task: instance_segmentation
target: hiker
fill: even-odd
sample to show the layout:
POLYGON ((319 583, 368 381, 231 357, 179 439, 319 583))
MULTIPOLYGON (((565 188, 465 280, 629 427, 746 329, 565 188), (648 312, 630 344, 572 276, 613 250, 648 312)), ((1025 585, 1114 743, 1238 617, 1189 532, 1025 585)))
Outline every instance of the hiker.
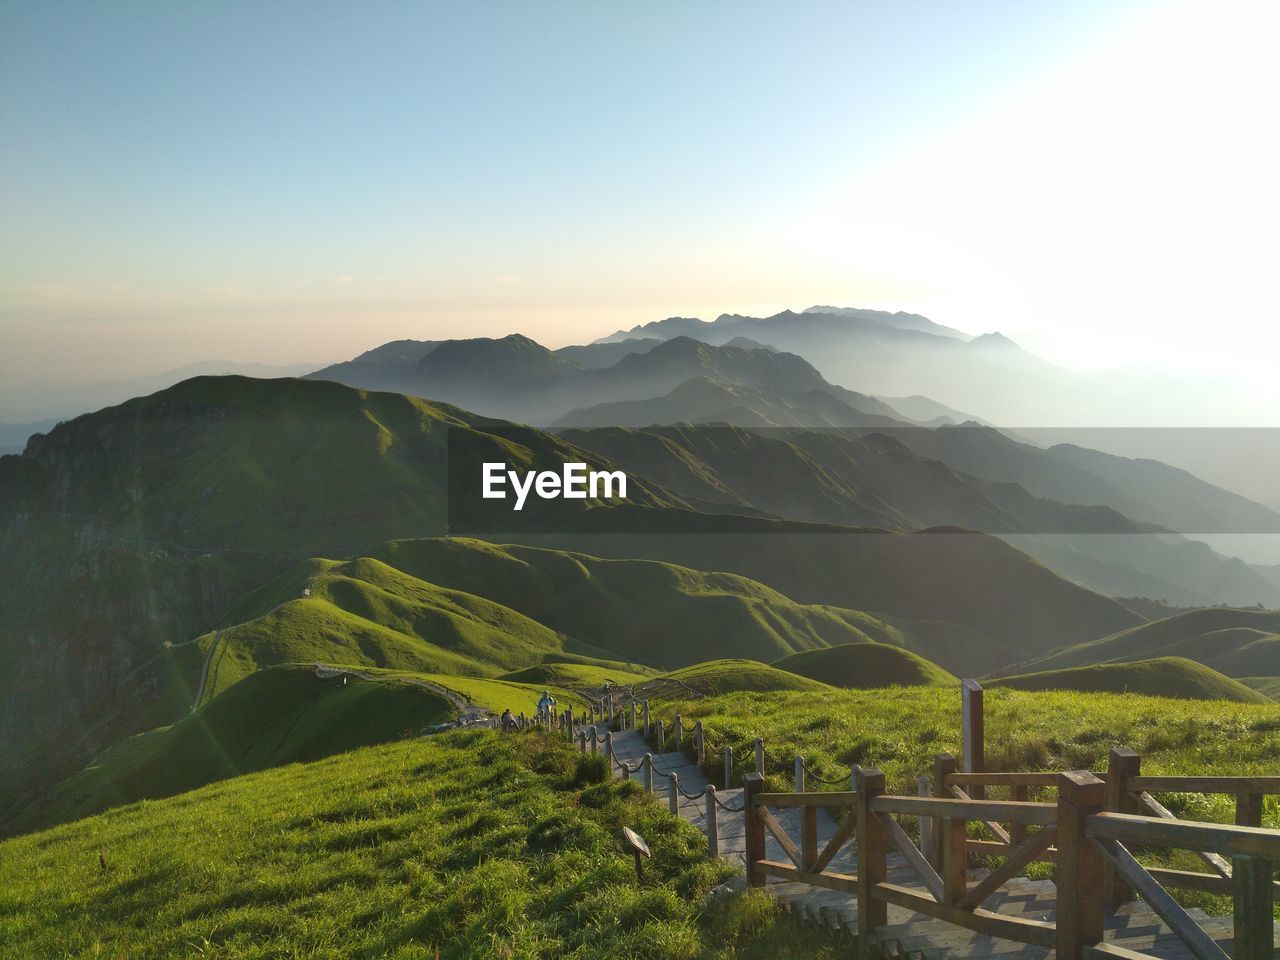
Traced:
POLYGON ((516 722, 511 710, 507 707, 501 716, 501 730, 504 732, 513 732, 516 728, 516 722))
POLYGON ((550 691, 545 688, 537 704, 537 713, 539 717, 550 716, 556 704, 555 698, 551 696, 550 691))

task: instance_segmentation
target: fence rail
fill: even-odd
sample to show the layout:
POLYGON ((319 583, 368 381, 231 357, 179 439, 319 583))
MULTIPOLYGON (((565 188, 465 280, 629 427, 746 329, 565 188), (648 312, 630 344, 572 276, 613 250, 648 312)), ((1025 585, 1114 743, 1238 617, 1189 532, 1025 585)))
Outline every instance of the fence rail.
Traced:
MULTIPOLYGON (((919 777, 918 795, 889 795, 880 770, 853 766, 849 779, 821 779, 796 756, 792 791, 765 790, 765 743, 755 739, 741 805, 725 804, 712 785, 693 795, 682 790, 676 772, 661 770, 650 752, 631 766, 613 757, 612 736, 584 723, 598 717, 619 729, 640 728, 658 753, 671 746, 705 767, 706 739, 700 720, 691 729, 678 714, 668 730, 660 717, 650 722, 649 701, 631 698, 622 710, 607 702, 575 719, 571 710, 551 721, 584 751, 603 752, 625 778, 641 774, 650 793, 658 776, 668 779, 673 813, 680 797, 704 801, 712 856, 718 851, 718 810, 744 815, 748 883, 758 887, 773 877, 844 892, 857 898, 859 940, 868 951, 892 904, 990 936, 1055 950, 1060 960, 1106 957, 1138 960, 1147 955, 1104 942, 1105 915, 1139 895, 1198 960, 1222 960, 1228 955, 1166 890, 1167 886, 1232 896, 1235 928, 1233 960, 1274 960, 1274 905, 1280 898, 1280 882, 1272 878, 1280 864, 1280 831, 1261 828, 1265 796, 1280 794, 1280 776, 1143 776, 1140 756, 1122 747, 1111 750, 1106 771, 997 772, 965 768, 950 754, 938 754, 931 777, 919 777), (983 908, 989 898, 1036 861, 1054 863, 1057 903, 1053 922, 1006 915, 983 908), (1213 793, 1236 797, 1235 825, 1181 820, 1154 794, 1213 793), (1202 873, 1144 865, 1133 850, 1180 849, 1198 854, 1212 872, 1202 873), (919 888, 888 882, 888 855, 895 849, 921 882, 919 888), (823 809, 843 814, 835 833, 819 847, 817 814, 823 809), (832 869, 832 862, 850 842, 856 845, 857 869, 852 873, 832 869), (967 869, 973 856, 999 860, 982 879, 969 883, 967 869), (778 809, 799 811, 799 835, 792 836, 775 813, 778 809), (771 860, 765 852, 771 837, 784 857, 771 860), (806 789, 811 781, 845 788, 830 791, 806 789), (918 822, 918 843, 903 822, 918 822), (992 839, 970 836, 985 831, 992 839)), ((981 730, 981 688, 964 687, 966 722, 981 730)), ((734 753, 724 748, 724 786, 734 780, 734 753)))

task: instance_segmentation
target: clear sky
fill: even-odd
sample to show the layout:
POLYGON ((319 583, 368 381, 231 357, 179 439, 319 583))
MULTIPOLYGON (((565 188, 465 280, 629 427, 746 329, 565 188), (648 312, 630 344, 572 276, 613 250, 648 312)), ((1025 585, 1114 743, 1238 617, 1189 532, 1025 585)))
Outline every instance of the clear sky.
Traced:
POLYGON ((1152 361, 1183 367, 1243 363, 1266 375, 1280 346, 1275 292, 1280 157, 1274 99, 1280 87, 1280 7, 1271 2, 948 2, 715 3, 465 2, 80 3, 2 1, 0 5, 0 377, 9 385, 130 377, 213 357, 279 363, 340 359, 390 339, 526 333, 553 347, 668 315, 762 314, 817 303, 916 310, 974 333, 999 329, 1047 357, 1083 368, 1152 361))

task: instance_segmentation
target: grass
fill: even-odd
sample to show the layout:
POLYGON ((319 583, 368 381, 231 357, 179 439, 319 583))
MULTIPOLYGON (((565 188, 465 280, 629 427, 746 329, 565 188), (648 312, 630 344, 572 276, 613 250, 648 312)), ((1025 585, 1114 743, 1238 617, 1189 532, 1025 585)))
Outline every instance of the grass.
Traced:
MULTIPOLYGON (((986 690, 986 761, 991 770, 1034 770, 1105 769, 1109 747, 1122 744, 1141 753, 1144 773, 1158 774, 1259 775, 1273 773, 1280 760, 1280 705, 1180 700, 1130 694, 1059 692, 1030 693, 1004 688, 986 690)), ((719 757, 722 745, 732 746, 741 764, 750 765, 751 743, 757 736, 765 739, 768 771, 780 788, 788 782, 795 754, 802 753, 809 767, 824 778, 847 780, 852 763, 880 767, 886 774, 889 791, 914 793, 916 776, 931 771, 936 753, 960 754, 960 696, 958 687, 903 687, 874 690, 826 691, 820 698, 804 692, 742 693, 697 699, 665 701, 654 710, 668 722, 679 712, 687 724, 702 718, 710 756, 719 757)), ((1224 796, 1195 802, 1196 810, 1229 823, 1235 810, 1224 796)), ((1280 798, 1268 799, 1268 823, 1280 828, 1280 798)), ((1175 799, 1171 807, 1192 802, 1175 799)))
MULTIPOLYGON (((1025 691, 990 687, 985 694, 986 766, 989 770, 1024 771, 1105 770, 1111 746, 1126 746, 1140 753, 1144 774, 1271 776, 1280 764, 1280 705, 1184 700, 1129 694, 1025 691)), ((802 754, 811 773, 807 789, 846 789, 853 763, 883 769, 888 792, 915 795, 917 775, 931 772, 934 756, 944 751, 960 757, 960 696, 958 687, 900 687, 866 691, 830 691, 817 698, 811 693, 746 693, 661 703, 654 713, 668 723, 679 713, 687 725, 702 719, 708 758, 716 758, 707 772, 718 782, 723 774, 719 761, 725 744, 734 748, 738 780, 751 769, 754 737, 765 739, 768 789, 791 790, 795 755, 802 754)), ((1234 797, 1193 793, 1159 793, 1158 798, 1180 818, 1234 823, 1234 797)), ((1230 898, 1180 891, 1179 898, 1219 916, 1232 916, 1230 898)), ((1154 861, 1180 869, 1204 872, 1194 855, 1175 852, 1154 861)), ((1262 825, 1280 830, 1280 796, 1266 797, 1262 825)), ((1031 876, 1050 876, 1048 866, 1032 865, 1031 876)))
POLYGON ((635 664, 619 664, 615 666, 566 662, 550 662, 504 674, 499 679, 539 685, 586 688, 602 688, 605 683, 628 685, 642 683, 654 675, 654 670, 635 664))
MULTIPOLYGON (((341 562, 313 557, 234 605, 218 629, 200 638, 195 647, 204 655, 213 650, 203 699, 208 699, 262 667, 284 663, 321 662, 476 677, 516 674, 518 679, 547 683, 556 675, 581 677, 565 685, 599 685, 606 678, 628 684, 638 675, 700 662, 728 652, 766 661, 794 652, 853 641, 902 641, 900 633, 867 613, 796 603, 776 591, 744 578, 646 561, 608 561, 584 555, 455 538, 389 542, 371 551, 374 555, 341 562)), ((187 656, 185 670, 193 675, 201 668, 196 657, 187 656)))
POLYGON ((1008 687, 1028 691, 1066 690, 1097 692, 1147 694, 1181 699, 1218 700, 1245 703, 1272 703, 1271 698, 1200 663, 1181 657, 1162 657, 1153 659, 1060 669, 1005 677, 987 682, 989 687, 1008 687))
POLYGON ((1241 682, 1247 686, 1260 692, 1274 700, 1280 701, 1280 676, 1272 676, 1270 677, 1249 677, 1241 678, 1241 682))
POLYGON ((1207 608, 1186 612, 1115 633, 1094 641, 1070 646, 1026 664, 1024 672, 1171 656, 1181 656, 1201 663, 1231 677, 1280 675, 1280 612, 1223 608, 1207 608))
POLYGON ((451 590, 481 595, 557 632, 606 651, 597 655, 616 660, 637 661, 668 670, 730 655, 768 662, 799 650, 896 635, 892 628, 861 611, 798 603, 770 587, 744 577, 645 560, 608 560, 579 553, 452 538, 391 541, 373 550, 370 555, 404 573, 451 590))
POLYGON ((760 693, 783 691, 804 691, 817 694, 829 688, 824 684, 772 666, 749 660, 716 660, 671 672, 652 681, 654 688, 663 691, 686 689, 700 695, 716 695, 747 691, 760 693), (674 687, 669 681, 676 681, 674 687))
POLYGON ((893 686, 942 685, 956 684, 956 678, 930 661, 907 650, 880 644, 843 644, 827 649, 794 654, 774 663, 775 667, 838 687, 860 689, 893 686))
POLYGON ((705 841, 694 828, 663 811, 634 784, 594 781, 567 747, 540 736, 505 737, 489 732, 462 732, 388 745, 228 780, 169 800, 141 803, 0 844, 0 956, 78 958, 316 958, 383 957, 393 960, 436 958, 632 957, 637 958, 834 958, 835 949, 785 919, 760 895, 729 896, 708 907, 707 894, 731 869, 704 859, 705 841), (624 823, 641 832, 655 853, 639 882, 619 840, 624 823))
MULTIPOLYGON (((455 698, 498 714, 505 709, 532 716, 543 687, 508 681, 366 669, 358 675, 318 677, 314 666, 284 665, 255 672, 174 725, 141 734, 115 744, 84 769, 45 792, 12 817, 11 829, 23 831, 67 821, 141 799, 168 797, 230 777, 295 762, 313 760, 365 746, 402 739, 456 718, 455 698)), ((568 690, 552 687, 557 698, 564 705, 580 706, 583 702, 568 690)))

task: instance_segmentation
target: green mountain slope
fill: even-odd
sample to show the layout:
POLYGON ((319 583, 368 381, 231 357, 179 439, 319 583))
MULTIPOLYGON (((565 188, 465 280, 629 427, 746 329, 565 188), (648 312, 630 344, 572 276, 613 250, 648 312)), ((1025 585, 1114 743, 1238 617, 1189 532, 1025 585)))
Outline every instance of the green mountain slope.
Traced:
POLYGON ((1160 657, 1151 659, 1052 670, 1009 676, 987 682, 990 687, 1006 686, 1028 691, 1071 690, 1090 692, 1133 693, 1184 699, 1224 700, 1242 703, 1271 703, 1269 697, 1204 665, 1182 657, 1160 657))
MULTIPOLYGON (((0 657, 23 681, 0 702, 0 762, 29 747, 37 772, 86 737, 93 752, 117 736, 173 721, 189 705, 191 692, 173 681, 166 643, 182 643, 209 629, 221 612, 248 591, 310 556, 340 557, 392 536, 437 535, 445 530, 449 498, 448 437, 463 438, 467 455, 529 468, 600 460, 550 435, 405 396, 362 392, 330 382, 205 376, 60 425, 18 457, 0 457, 0 657)), ((637 480, 628 487, 631 498, 650 503, 678 503, 637 480)))
POLYGON ((888 639, 894 631, 875 618, 855 610, 798 603, 766 585, 732 574, 707 572, 660 562, 603 559, 585 554, 452 538, 391 541, 372 550, 371 555, 406 574, 452 590, 482 595, 554 630, 604 651, 600 656, 670 668, 716 659, 728 654, 767 662, 798 650, 864 639, 888 639))
POLYGON ((592 533, 585 523, 581 532, 521 536, 521 541, 604 556, 642 557, 699 568, 730 571, 771 586, 798 602, 867 611, 889 624, 910 648, 955 674, 981 675, 1033 653, 1081 642, 1144 623, 1144 619, 1119 603, 1074 584, 992 536, 940 529, 911 534, 810 527, 777 521, 687 516, 664 529, 661 518, 650 518, 644 510, 598 510, 588 520, 608 525, 608 529, 659 530, 654 533, 592 533), (911 623, 924 623, 925 643, 912 641, 911 623), (949 644, 948 634, 958 634, 965 642, 949 644), (958 630, 938 629, 938 622, 956 626, 958 630), (707 536, 711 530, 730 535, 707 536))
POLYGON ((398 740, 459 717, 461 711, 499 714, 506 709, 532 717, 542 688, 550 686, 561 705, 579 707, 585 702, 563 685, 552 681, 522 682, 517 678, 486 679, 383 669, 286 664, 261 668, 225 690, 176 723, 115 743, 83 770, 30 799, 7 820, 9 829, 19 831, 73 819, 138 800, 172 796, 219 780, 290 763, 306 762, 364 746, 398 740))
POLYGON ((761 900, 730 898, 711 912, 702 907, 708 892, 731 872, 708 861, 697 830, 638 795, 636 784, 596 783, 575 775, 575 758, 567 744, 468 732, 393 744, 243 777, 168 800, 144 804, 0 843, 0 954, 23 958, 168 957, 187 956, 461 958, 484 957, 711 957, 726 949, 744 960, 832 958, 831 946, 788 922, 761 900), (626 824, 647 838, 655 852, 640 886, 617 831, 626 824))
POLYGON ((1019 665, 1020 672, 1051 670, 1095 664, 1149 659, 1156 657, 1185 657, 1233 677, 1280 675, 1280 612, 1209 608, 1184 613, 1122 631, 1092 642, 1069 646, 1043 657, 1019 665))
POLYGON ((725 659, 692 665, 654 679, 639 689, 638 695, 674 698, 690 695, 710 696, 738 692, 803 691, 818 693, 831 689, 825 684, 780 668, 750 660, 725 659))
POLYGON ((781 670, 811 678, 836 687, 859 689, 894 686, 941 685, 958 683, 955 677, 935 664, 907 650, 880 644, 854 643, 794 654, 775 662, 774 666, 781 670))

